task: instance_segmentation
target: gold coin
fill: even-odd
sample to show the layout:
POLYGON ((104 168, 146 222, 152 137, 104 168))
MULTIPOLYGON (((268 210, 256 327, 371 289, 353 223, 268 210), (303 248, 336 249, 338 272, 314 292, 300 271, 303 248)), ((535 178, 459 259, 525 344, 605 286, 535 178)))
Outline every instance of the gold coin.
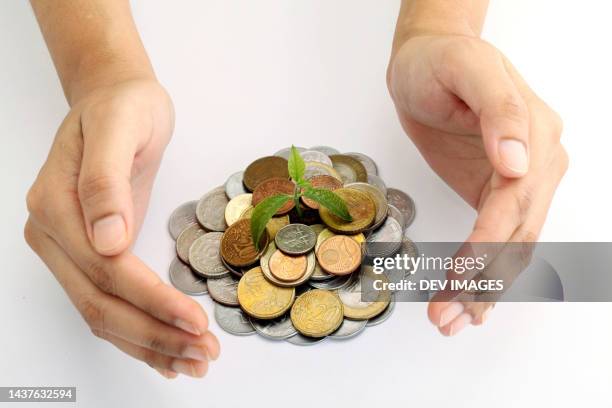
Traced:
POLYGON ((338 295, 343 305, 344 316, 350 319, 359 320, 364 320, 372 318, 383 312, 390 302, 391 294, 389 290, 374 290, 373 281, 381 280, 383 285, 389 281, 384 274, 375 274, 370 265, 364 265, 358 274, 354 274, 355 278, 350 284, 345 287, 338 290, 338 295))
POLYGON ((333 332, 339 327, 343 320, 343 306, 337 295, 332 292, 318 289, 314 289, 303 294, 297 298, 291 310, 290 317, 295 328, 301 333, 310 337, 323 337, 333 332))
MULTIPOLYGON (((276 216, 271 218, 266 225, 266 229, 271 240, 273 241, 278 231, 283 227, 289 224, 290 220, 289 215, 285 215, 281 216, 276 216)), ((251 218, 254 207, 250 206, 244 210, 239 219, 247 218, 251 218)))
POLYGON ((239 281, 237 289, 237 295, 240 306, 246 313, 255 318, 262 319, 271 319, 280 316, 290 308, 295 298, 295 289, 276 286, 266 280, 260 267, 255 267, 246 272, 239 281))
POLYGON ((285 179, 289 179, 288 166, 288 161, 282 157, 274 156, 268 156, 256 160, 249 165, 245 170, 243 177, 243 182, 246 188, 250 191, 254 191, 257 186, 262 182, 271 178, 279 177, 285 179))
POLYGON ((355 234, 364 231, 373 223, 376 212, 376 207, 374 202, 371 197, 367 193, 357 190, 349 188, 339 188, 333 192, 343 199, 348 208, 349 212, 353 219, 352 221, 345 221, 330 212, 327 208, 322 206, 319 210, 319 214, 322 220, 332 231, 342 233, 355 234))
POLYGON ((239 220, 241 215, 244 211, 246 209, 251 206, 252 198, 252 194, 248 193, 246 194, 241 194, 237 196, 230 200, 226 206, 225 211, 225 220, 228 226, 230 226, 234 223, 239 220))
POLYGON ((316 255, 320 265, 324 270, 333 275, 346 275, 351 273, 357 269, 361 263, 362 257, 362 252, 361 247, 355 240, 343 235, 337 235, 324 241, 316 252, 316 255))
POLYGON ((257 251, 253 243, 250 225, 252 220, 248 219, 242 219, 231 225, 223 234, 221 239, 220 250, 221 255, 224 260, 231 265, 238 267, 243 267, 251 265, 261 257, 265 250, 269 242, 269 238, 267 233, 262 234, 259 244, 260 252, 257 251))
POLYGON ((290 282, 294 281, 302 277, 306 271, 307 263, 307 258, 305 255, 297 256, 292 256, 284 254, 281 250, 276 250, 269 259, 269 267, 272 274, 279 280, 290 282))
MULTIPOLYGON (((322 243, 329 238, 337 235, 337 234, 325 227, 321 232, 318 233, 317 237, 317 241, 315 245, 315 253, 322 243)), ((360 234, 346 235, 354 240, 359 244, 366 242, 366 236, 362 233, 358 233, 360 234)))

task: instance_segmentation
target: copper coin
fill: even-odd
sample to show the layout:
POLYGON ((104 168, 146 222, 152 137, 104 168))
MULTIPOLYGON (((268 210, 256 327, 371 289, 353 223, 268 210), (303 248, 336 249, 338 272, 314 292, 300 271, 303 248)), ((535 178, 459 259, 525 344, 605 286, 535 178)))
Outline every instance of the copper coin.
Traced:
POLYGON ((284 254, 281 250, 276 250, 272 255, 269 261, 269 267, 273 276, 282 281, 290 282, 298 280, 305 274, 307 265, 307 259, 305 255, 297 256, 292 256, 284 254))
POLYGON ((253 191, 262 182, 271 178, 278 177, 286 179, 289 179, 288 166, 288 161, 282 157, 272 156, 268 156, 256 160, 249 165, 245 170, 243 181, 248 190, 253 191))
MULTIPOLYGON (((274 177, 259 183, 253 192, 252 201, 252 205, 255 206, 265 199, 265 198, 279 194, 294 195, 295 184, 286 178, 274 177)), ((288 200, 276 213, 276 215, 281 215, 287 213, 293 208, 295 204, 294 200, 288 200)))
POLYGON ((321 267, 330 274, 339 275, 346 275, 352 273, 360 266, 362 258, 362 253, 360 245, 351 238, 343 235, 336 235, 324 241, 319 248, 316 253, 317 258, 321 267))
POLYGON ((226 262, 231 265, 237 267, 244 267, 252 264, 259 259, 265 250, 269 242, 268 234, 264 233, 261 238, 259 244, 260 251, 256 251, 251 235, 251 219, 241 219, 230 226, 223 234, 221 241, 221 255, 226 262))
MULTIPOLYGON (((310 178, 309 180, 313 188, 316 188, 330 190, 332 191, 342 187, 343 185, 341 181, 331 176, 325 175, 318 175, 310 178)), ((302 196, 302 202, 307 206, 312 209, 319 209, 319 203, 311 199, 302 196)))

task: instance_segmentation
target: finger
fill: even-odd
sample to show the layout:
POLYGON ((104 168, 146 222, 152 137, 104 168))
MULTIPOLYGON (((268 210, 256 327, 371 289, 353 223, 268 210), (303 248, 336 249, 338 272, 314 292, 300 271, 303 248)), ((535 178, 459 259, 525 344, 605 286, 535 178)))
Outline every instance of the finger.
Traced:
POLYGON ((26 228, 26 236, 28 241, 54 274, 90 327, 96 333, 111 334, 139 346, 170 356, 204 361, 216 359, 219 353, 219 343, 215 336, 209 332, 196 336, 163 323, 122 300, 104 293, 95 286, 77 267, 54 240, 37 227, 33 221, 28 221, 26 228))
POLYGON ((122 298, 147 313, 169 324, 196 335, 203 333, 208 329, 208 320, 206 314, 199 303, 166 284, 139 259, 128 251, 113 257, 102 256, 96 252, 89 242, 76 192, 68 188, 56 191, 49 188, 58 184, 58 179, 66 179, 67 186, 78 173, 80 166, 80 129, 76 126, 70 127, 68 121, 60 129, 48 160, 28 196, 28 205, 31 215, 45 232, 53 238, 96 286, 105 292, 122 298))
POLYGON ((208 370, 208 362, 194 360, 174 358, 134 344, 126 341, 121 338, 108 333, 97 333, 98 337, 107 340, 119 349, 132 357, 144 362, 155 369, 163 376, 170 379, 176 378, 178 372, 179 373, 193 377, 203 377, 208 370))
POLYGON ((78 191, 89 239, 100 254, 107 255, 115 255, 126 249, 131 243, 134 227, 131 178, 134 158, 140 146, 151 137, 151 120, 124 106, 118 107, 108 103, 100 103, 82 112, 81 120, 83 145, 83 155, 78 182, 78 191))
POLYGON ((449 52, 446 63, 440 74, 441 81, 465 103, 479 118, 486 153, 497 172, 506 177, 520 177, 526 174, 529 168, 529 153, 530 149, 529 136, 529 110, 517 87, 505 67, 502 57, 495 49, 484 44, 477 44, 479 54, 484 58, 475 58, 471 48, 469 53, 464 47, 456 47, 449 52))

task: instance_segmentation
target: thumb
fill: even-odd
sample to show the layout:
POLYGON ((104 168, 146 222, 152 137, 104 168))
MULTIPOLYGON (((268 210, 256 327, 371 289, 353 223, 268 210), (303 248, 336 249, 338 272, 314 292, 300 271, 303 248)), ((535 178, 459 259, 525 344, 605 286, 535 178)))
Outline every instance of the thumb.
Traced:
POLYGON ((82 119, 83 143, 83 158, 78 183, 78 193, 89 238, 91 243, 98 253, 109 256, 121 253, 131 245, 134 226, 131 181, 131 172, 137 145, 135 136, 141 131, 129 127, 129 121, 123 121, 115 116, 113 119, 100 121, 82 119))
POLYGON ((529 166, 529 112, 526 103, 513 80, 507 71, 502 57, 496 50, 493 56, 488 58, 477 58, 466 56, 459 61, 460 70, 453 75, 454 79, 452 89, 480 119, 480 124, 485 150, 492 165, 499 174, 508 177, 521 177, 527 173, 529 166))

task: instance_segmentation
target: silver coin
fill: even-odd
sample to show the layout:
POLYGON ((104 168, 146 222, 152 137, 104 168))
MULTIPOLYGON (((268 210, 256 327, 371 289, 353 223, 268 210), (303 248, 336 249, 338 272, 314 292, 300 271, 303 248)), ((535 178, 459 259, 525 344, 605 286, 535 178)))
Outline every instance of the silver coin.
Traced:
POLYGON ((315 269, 310 279, 314 281, 323 281, 332 279, 336 277, 337 276, 328 273, 324 270, 321 268, 320 264, 316 260, 315 269))
POLYGON ((388 216, 397 220, 403 230, 405 227, 405 218, 403 214, 394 205, 390 204, 388 204, 388 216))
POLYGON ((368 175, 378 175, 378 169, 376 164, 373 159, 366 155, 362 153, 355 152, 343 153, 356 159, 362 163, 365 168, 368 175))
POLYGON ((224 186, 225 193, 229 199, 231 199, 239 195, 248 193, 243 183, 243 179, 244 171, 240 171, 231 175, 227 180, 224 186))
POLYGON ((196 223, 189 226, 181 232, 177 239, 176 244, 176 251, 179 258, 185 263, 189 264, 189 250, 194 241, 206 233, 206 231, 201 228, 199 224, 196 223))
POLYGON ((335 167, 328 166, 322 163, 312 162, 305 162, 304 179, 309 179, 316 176, 322 175, 326 175, 337 179, 342 181, 341 175, 333 168, 335 167))
POLYGON ((265 252, 260 259, 260 265, 262 272, 267 280, 277 286, 286 287, 296 287, 303 284, 305 282, 311 277, 315 269, 316 259, 314 251, 309 252, 306 256, 307 258, 307 264, 306 271, 302 277, 296 281, 292 282, 284 282, 276 278, 271 272, 269 265, 269 261, 272 255, 277 249, 274 242, 270 242, 265 252))
POLYGON ((211 231, 224 231, 227 227, 225 219, 225 209, 229 201, 225 193, 225 187, 221 186, 214 189, 205 194, 199 201, 196 210, 196 215, 199 222, 203 227, 211 231))
POLYGON ((239 306, 237 294, 237 288, 239 280, 230 275, 216 279, 208 279, 208 290, 211 298, 220 303, 229 306, 239 306))
POLYGON ((382 179, 379 176, 375 175, 368 174, 368 184, 375 186, 381 190, 386 197, 387 194, 387 189, 386 185, 382 179))
POLYGON ((385 257, 395 254, 400 248, 402 241, 402 237, 403 231, 399 223, 396 219, 389 217, 379 229, 370 234, 366 240, 366 255, 373 257, 385 257))
POLYGON ((223 264, 226 268, 231 273, 235 276, 239 278, 243 276, 244 272, 244 270, 240 268, 235 267, 226 262, 224 258, 222 257, 221 256, 221 260, 223 264))
POLYGON ((394 188, 387 188, 387 199, 389 204, 393 205, 404 215, 406 224, 405 227, 406 228, 411 225, 415 217, 416 213, 415 203, 409 195, 402 191, 394 188))
POLYGON ((333 168, 337 171, 340 176, 344 185, 358 181, 357 180, 357 175, 353 168, 344 163, 340 163, 336 162, 333 168))
POLYGON ((225 331, 231 334, 241 336, 254 334, 255 330, 251 324, 247 315, 238 307, 229 307, 215 302, 214 314, 218 325, 225 331))
POLYGON ((350 275, 338 276, 334 277, 334 278, 322 281, 316 281, 310 280, 309 285, 315 288, 320 289, 331 290, 335 290, 343 288, 349 284, 354 278, 352 278, 354 274, 348 274, 350 275))
POLYGON ((354 189, 368 193, 370 197, 374 200, 376 207, 376 212, 375 219, 373 224, 368 230, 374 230, 381 226, 385 221, 387 217, 388 209, 388 205, 387 200, 384 194, 376 187, 370 184, 361 182, 356 182, 354 183, 350 183, 345 185, 345 187, 354 189))
MULTIPOLYGON (((291 147, 287 147, 287 148, 282 149, 273 154, 276 156, 282 157, 288 160, 291 153, 291 147)), ((300 147, 296 146, 296 148, 300 153, 305 151, 307 150, 303 147, 300 147)))
POLYGON ((195 296, 196 295, 203 295, 208 292, 206 279, 193 273, 190 267, 186 264, 182 262, 179 258, 175 257, 172 261, 169 268, 169 277, 170 281, 175 288, 186 294, 195 296))
POLYGON ((366 326, 369 327, 377 325, 385 321, 390 317, 393 312, 395 307, 395 302, 394 297, 392 294, 391 300, 389 304, 382 313, 366 321, 366 326))
MULTIPOLYGON (((418 252, 418 248, 414 242, 411 239, 407 238, 405 232, 402 239, 402 243, 399 252, 399 254, 403 257, 404 254, 411 258, 416 258, 419 256, 418 252)), ((406 269, 404 277, 406 280, 412 276, 411 271, 406 269)))
POLYGON ((351 338, 361 333, 366 327, 368 320, 353 320, 344 318, 342 323, 337 330, 330 334, 329 337, 333 339, 346 339, 351 338))
POLYGON ((198 201, 190 201, 181 205, 173 211, 170 217, 168 224, 168 229, 170 234, 175 241, 182 231, 192 224, 197 223, 196 212, 196 208, 198 201))
POLYGON ((295 335, 284 340, 292 344, 302 346, 306 346, 313 345, 322 341, 327 337, 316 338, 308 337, 299 333, 295 335))
POLYGON ((208 278, 218 278, 226 276, 230 273, 224 265, 221 259, 220 250, 220 246, 221 238, 223 234, 219 232, 210 232, 203 235, 194 241, 189 251, 189 261, 194 271, 208 278))
POLYGON ((250 320, 257 333, 266 338, 273 340, 283 340, 293 336, 298 333, 292 323, 289 313, 272 320, 261 320, 250 317, 250 320))
POLYGON ((300 153, 302 159, 306 162, 317 162, 325 164, 329 166, 333 166, 331 159, 325 154, 319 151, 311 150, 307 150, 300 153))
POLYGON ((312 250, 316 244, 317 236, 314 230, 309 226, 302 224, 288 224, 280 229, 275 236, 275 242, 277 247, 283 252, 290 255, 299 255, 304 254, 312 250))
POLYGON ((340 154, 340 153, 337 149, 327 146, 313 146, 315 147, 310 147, 309 150, 319 151, 320 152, 328 156, 336 154, 340 154))

